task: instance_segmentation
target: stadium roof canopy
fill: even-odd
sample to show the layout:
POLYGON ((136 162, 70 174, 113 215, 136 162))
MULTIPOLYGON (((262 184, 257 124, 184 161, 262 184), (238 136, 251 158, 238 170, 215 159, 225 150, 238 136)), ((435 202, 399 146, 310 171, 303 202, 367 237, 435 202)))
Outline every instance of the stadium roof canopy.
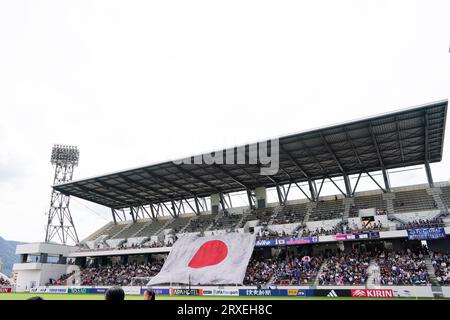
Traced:
MULTIPOLYGON (((169 161, 86 179, 71 182, 53 186, 57 191, 116 209, 208 196, 215 193, 227 193, 254 189, 256 187, 273 187, 284 184, 307 181, 423 164, 441 161, 442 156, 448 100, 444 100, 399 111, 281 137, 279 139, 279 172, 273 176, 260 175, 260 164, 216 164, 179 164, 169 161)), ((247 158, 249 146, 245 147, 247 158)))

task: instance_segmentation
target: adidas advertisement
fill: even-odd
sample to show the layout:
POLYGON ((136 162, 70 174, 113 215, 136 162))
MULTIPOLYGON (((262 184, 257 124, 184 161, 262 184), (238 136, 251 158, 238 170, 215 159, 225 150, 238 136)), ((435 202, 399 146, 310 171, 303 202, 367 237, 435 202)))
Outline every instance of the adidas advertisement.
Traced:
POLYGON ((351 290, 339 289, 332 289, 328 290, 324 289, 318 289, 313 291, 315 296, 324 297, 351 297, 351 290))

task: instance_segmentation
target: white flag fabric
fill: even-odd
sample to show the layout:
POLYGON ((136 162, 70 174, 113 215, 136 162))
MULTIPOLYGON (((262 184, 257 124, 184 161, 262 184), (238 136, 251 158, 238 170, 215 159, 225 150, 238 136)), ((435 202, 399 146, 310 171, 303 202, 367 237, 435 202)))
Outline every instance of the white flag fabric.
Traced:
POLYGON ((246 269, 252 254, 257 236, 253 234, 233 233, 221 235, 200 237, 196 235, 190 236, 184 236, 177 240, 171 250, 159 274, 154 277, 149 281, 148 285, 168 283, 178 283, 198 285, 242 284, 245 276, 246 269))

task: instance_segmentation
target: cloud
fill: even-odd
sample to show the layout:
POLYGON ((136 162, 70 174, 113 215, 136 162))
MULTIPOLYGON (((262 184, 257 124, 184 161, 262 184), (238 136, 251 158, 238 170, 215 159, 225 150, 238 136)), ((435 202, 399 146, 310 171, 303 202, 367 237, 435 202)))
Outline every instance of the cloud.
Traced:
MULTIPOLYGON (((450 61, 447 56, 450 22, 446 15, 450 8, 449 1, 436 2, 432 7, 425 3, 406 1, 380 1, 310 2, 287 1, 276 5, 268 1, 188 1, 167 2, 125 1, 48 1, 34 2, 17 0, 0 2, 0 137, 0 235, 6 238, 27 241, 42 241, 50 197, 53 169, 49 162, 51 148, 54 143, 79 145, 80 163, 73 178, 81 178, 242 144, 446 98, 450 92, 450 61)), ((107 221, 73 200, 72 212, 82 239, 107 221)), ((445 139, 444 160, 432 166, 435 181, 449 179, 449 139, 445 139)), ((108 220, 109 209, 84 202, 108 220)))

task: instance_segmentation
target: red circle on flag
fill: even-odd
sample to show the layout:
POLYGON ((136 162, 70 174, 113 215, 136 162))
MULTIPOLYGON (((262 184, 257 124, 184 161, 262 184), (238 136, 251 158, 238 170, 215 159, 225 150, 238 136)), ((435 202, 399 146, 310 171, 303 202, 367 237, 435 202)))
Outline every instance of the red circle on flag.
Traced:
POLYGON ((188 266, 192 268, 203 268, 203 267, 215 265, 223 261, 227 256, 228 252, 228 248, 226 244, 222 241, 218 240, 212 240, 204 243, 197 251, 189 263, 188 266))

